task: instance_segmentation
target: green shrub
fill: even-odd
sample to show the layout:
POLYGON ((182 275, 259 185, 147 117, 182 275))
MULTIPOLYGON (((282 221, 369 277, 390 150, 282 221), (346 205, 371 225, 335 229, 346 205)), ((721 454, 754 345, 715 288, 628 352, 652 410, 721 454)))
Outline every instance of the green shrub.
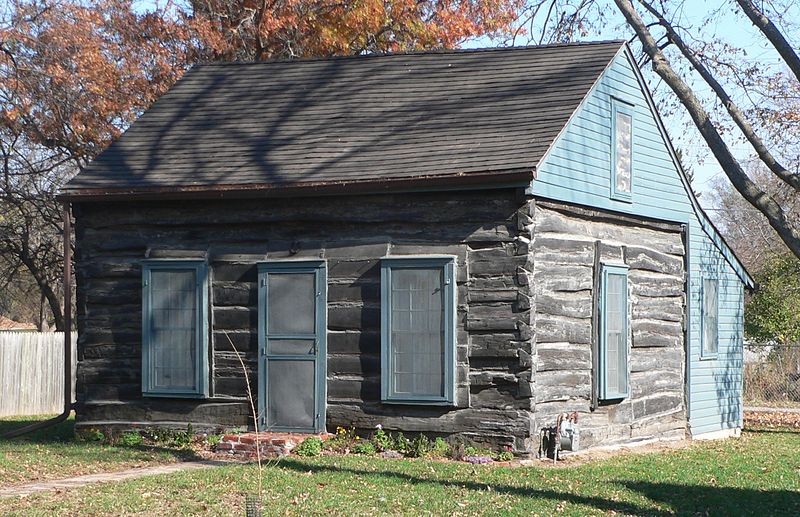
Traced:
POLYGON ((498 457, 499 461, 510 461, 514 459, 514 454, 510 451, 501 451, 498 457))
POLYGON ((147 430, 147 435, 152 442, 162 446, 182 448, 188 445, 193 441, 194 437, 191 424, 189 424, 186 431, 180 431, 171 429, 159 428, 151 428, 147 430))
POLYGON ((360 439, 353 427, 346 429, 341 427, 337 427, 337 430, 333 437, 330 438, 324 442, 324 448, 333 452, 342 453, 346 453, 352 450, 354 446, 360 439))
POLYGON ((430 451, 428 455, 434 458, 443 458, 449 456, 450 452, 450 445, 441 437, 436 437, 432 445, 430 451))
POLYGON ((394 443, 392 439, 382 428, 378 428, 373 435, 372 440, 378 450, 382 452, 384 451, 391 450, 394 445, 394 443))
POLYGON ((323 446, 323 442, 321 438, 317 437, 309 437, 304 440, 291 451, 300 456, 305 457, 320 456, 323 446))
POLYGON ((94 428, 87 429, 82 429, 76 433, 79 440, 82 441, 91 441, 100 442, 105 441, 106 437, 103 432, 98 429, 94 428))
POLYGON ((431 444, 429 439, 424 434, 419 434, 412 440, 410 442, 408 449, 406 453, 409 457, 424 457, 430 452, 431 448, 431 444))
POLYGON ((473 456, 488 457, 493 459, 497 459, 498 453, 486 447, 466 446, 464 450, 463 456, 473 456))
POLYGON ((392 447, 392 449, 403 454, 407 454, 411 447, 411 441, 407 438, 406 438, 402 432, 398 432, 394 437, 392 447))
POLYGON ((206 437, 206 441, 208 445, 213 446, 211 447, 218 445, 221 441, 224 435, 222 434, 211 434, 206 437))
POLYGON ((132 447, 140 446, 144 444, 144 439, 141 434, 137 431, 129 431, 122 434, 119 441, 120 444, 125 446, 132 447))
POLYGON ((373 455, 377 453, 376 448, 374 444, 368 440, 359 441, 353 445, 352 452, 356 454, 369 455, 373 455))

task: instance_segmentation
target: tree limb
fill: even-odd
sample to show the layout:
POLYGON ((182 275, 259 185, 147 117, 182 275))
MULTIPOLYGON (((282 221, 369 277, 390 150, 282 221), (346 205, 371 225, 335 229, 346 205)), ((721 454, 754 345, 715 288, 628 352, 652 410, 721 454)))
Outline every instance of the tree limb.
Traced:
POLYGON ((778 28, 774 24, 761 10, 757 8, 751 0, 736 0, 737 3, 752 22, 765 36, 769 40, 800 82, 800 58, 778 28))
POLYGON ((776 176, 796 190, 800 192, 800 176, 792 173, 785 168, 772 154, 746 118, 738 106, 732 99, 724 88, 716 79, 707 67, 699 60, 694 52, 683 40, 669 21, 646 0, 638 0, 654 17, 658 18, 659 23, 665 30, 668 38, 679 50, 711 88, 724 106, 732 119, 752 146, 761 160, 776 176))
POLYGON ((800 258, 800 234, 793 227, 778 203, 756 185, 746 174, 719 133, 702 104, 692 90, 673 69, 668 60, 661 51, 630 0, 614 0, 616 5, 638 37, 645 52, 650 56, 653 69, 675 93, 686 109, 717 160, 735 188, 745 199, 765 215, 771 225, 794 254, 800 258))

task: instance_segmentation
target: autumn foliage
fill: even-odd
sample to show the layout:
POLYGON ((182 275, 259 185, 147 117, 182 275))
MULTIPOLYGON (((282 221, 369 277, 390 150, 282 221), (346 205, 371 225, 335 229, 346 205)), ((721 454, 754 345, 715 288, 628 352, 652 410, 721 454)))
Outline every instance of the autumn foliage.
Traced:
POLYGON ((339 0, 191 0, 194 26, 205 45, 219 59, 261 60, 275 57, 286 58, 367 53, 378 53, 455 47, 469 38, 508 32, 524 4, 523 0, 360 0, 343 2, 339 0))
POLYGON ((15 2, 10 17, 0 32, 0 40, 3 52, 0 56, 0 121, 9 132, 25 136, 29 142, 61 153, 81 163, 95 155, 173 84, 199 53, 191 40, 191 31, 177 13, 159 10, 139 14, 132 9, 131 2, 123 0, 101 0, 86 4, 76 1, 36 0, 15 2))

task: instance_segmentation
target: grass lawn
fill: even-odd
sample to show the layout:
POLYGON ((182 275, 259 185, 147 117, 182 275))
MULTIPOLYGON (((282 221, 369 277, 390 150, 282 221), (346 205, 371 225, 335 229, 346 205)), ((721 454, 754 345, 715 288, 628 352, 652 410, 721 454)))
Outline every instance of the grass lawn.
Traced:
MULTIPOLYGON (((105 445, 98 442, 82 442, 75 440, 73 430, 74 420, 70 419, 55 426, 10 440, 0 439, 0 487, 34 481, 64 478, 84 474, 121 470, 132 467, 171 462, 186 458, 188 452, 164 448, 130 448, 105 445)), ((45 420, 47 416, 0 419, 0 435, 9 430, 40 420, 45 420)))
MULTIPOLYGON (((355 456, 284 459, 263 469, 265 514, 323 515, 410 514, 456 515, 497 514, 652 515, 800 515, 800 433, 785 431, 746 432, 742 438, 716 442, 697 442, 688 447, 657 453, 628 453, 575 466, 557 467, 538 466, 514 467, 482 466, 425 460, 392 460, 355 456)), ((196 514, 243 515, 245 494, 257 491, 258 468, 253 464, 227 466, 83 488, 58 494, 41 494, 23 498, 0 499, 0 514, 48 515, 69 514, 116 515, 133 514, 160 515, 196 514)))

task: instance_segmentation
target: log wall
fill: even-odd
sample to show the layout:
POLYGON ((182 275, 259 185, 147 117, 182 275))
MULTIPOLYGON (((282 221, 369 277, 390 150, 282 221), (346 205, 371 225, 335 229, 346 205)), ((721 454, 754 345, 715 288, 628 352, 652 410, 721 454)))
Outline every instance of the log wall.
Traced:
POLYGON ((683 394, 684 249, 680 227, 525 198, 515 189, 452 193, 426 193, 301 199, 83 204, 75 207, 79 352, 77 396, 79 426, 129 424, 210 427, 244 427, 251 424, 244 377, 233 348, 246 353, 251 381, 257 383, 257 262, 273 259, 326 259, 328 274, 327 425, 371 429, 380 423, 385 429, 462 436, 473 441, 525 451, 536 450, 538 430, 564 411, 579 411, 582 443, 586 446, 683 433, 685 426, 683 394), (380 403, 380 258, 386 255, 448 254, 457 256, 457 398, 455 407, 384 404, 380 403), (210 398, 201 400, 141 397, 141 259, 158 257, 206 258, 210 266, 210 398), (630 267, 632 397, 619 403, 592 407, 592 356, 595 281, 597 260, 625 261, 630 267))
POLYGON ((685 363, 684 336, 685 298, 684 271, 684 246, 680 226, 644 221, 640 219, 540 200, 532 210, 534 215, 528 229, 533 239, 531 244, 535 328, 533 404, 535 430, 553 425, 559 413, 576 411, 579 415, 581 446, 606 445, 647 438, 684 436, 686 427, 684 396, 685 363), (629 265, 629 355, 631 396, 619 402, 593 404, 592 385, 592 352, 596 339, 596 295, 599 267, 604 262, 629 265))
POLYGON ((250 422, 243 374, 232 347, 247 353, 251 380, 257 383, 257 262, 271 259, 326 259, 328 271, 327 425, 371 429, 380 423, 385 429, 461 435, 473 441, 523 450, 530 446, 531 356, 530 303, 528 293, 529 241, 518 222, 529 220, 528 205, 515 189, 455 193, 384 195, 302 199, 84 204, 76 206, 78 327, 79 331, 78 424, 82 426, 130 423, 204 427, 247 426, 250 422), (456 408, 380 404, 380 257, 409 254, 449 254, 457 256, 458 313, 457 318, 457 393, 456 408), (210 398, 203 400, 144 398, 141 393, 141 259, 158 257, 206 258, 210 266, 210 398))

